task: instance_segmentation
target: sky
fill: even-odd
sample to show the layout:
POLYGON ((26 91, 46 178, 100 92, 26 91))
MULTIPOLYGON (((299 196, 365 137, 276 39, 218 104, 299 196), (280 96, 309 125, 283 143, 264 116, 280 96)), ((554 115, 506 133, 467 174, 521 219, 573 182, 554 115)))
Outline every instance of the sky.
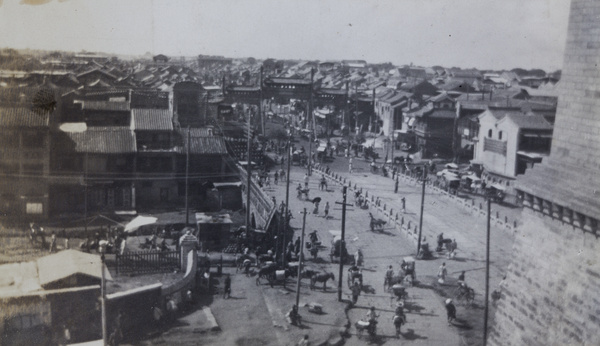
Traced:
POLYGON ((163 54, 170 56, 221 55, 232 57, 326 60, 361 59, 370 63, 391 62, 398 65, 412 63, 416 65, 489 69, 540 68, 550 71, 561 69, 566 39, 570 0, 250 0, 181 0, 177 1, 145 0, 0 0, 0 47, 99 52, 130 55, 163 54))

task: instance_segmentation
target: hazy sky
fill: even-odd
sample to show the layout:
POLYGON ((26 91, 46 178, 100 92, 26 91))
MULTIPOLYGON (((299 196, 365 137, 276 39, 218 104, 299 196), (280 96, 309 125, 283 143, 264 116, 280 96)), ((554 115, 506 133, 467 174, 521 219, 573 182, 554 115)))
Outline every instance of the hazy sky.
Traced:
POLYGON ((79 51, 84 50, 123 54, 161 53, 172 56, 205 54, 235 57, 317 59, 321 60, 362 59, 373 62, 411 63, 428 66, 435 65, 486 68, 540 68, 551 70, 561 68, 565 43, 570 1, 566 0, 201 0, 179 1, 143 0, 0 0, 0 47, 79 51))

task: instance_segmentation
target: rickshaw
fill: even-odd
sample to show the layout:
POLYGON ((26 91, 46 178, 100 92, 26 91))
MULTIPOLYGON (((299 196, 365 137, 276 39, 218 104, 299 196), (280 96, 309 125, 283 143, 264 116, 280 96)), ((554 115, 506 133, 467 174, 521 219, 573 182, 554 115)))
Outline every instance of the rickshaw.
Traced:
POLYGON ((350 256, 345 245, 346 244, 342 244, 341 251, 340 255, 340 250, 341 236, 335 236, 333 240, 332 239, 332 244, 330 252, 330 258, 332 263, 339 263, 342 259, 346 263, 353 263, 353 256, 350 256))
POLYGON ((403 271, 405 276, 410 276, 412 280, 411 281, 411 286, 414 281, 416 276, 416 272, 415 268, 416 264, 414 257, 410 256, 406 256, 408 257, 404 257, 402 261, 401 268, 403 271))
POLYGON ((461 190, 468 192, 473 192, 480 188, 481 184, 481 179, 474 175, 465 175, 461 177, 461 179, 460 186, 461 190))

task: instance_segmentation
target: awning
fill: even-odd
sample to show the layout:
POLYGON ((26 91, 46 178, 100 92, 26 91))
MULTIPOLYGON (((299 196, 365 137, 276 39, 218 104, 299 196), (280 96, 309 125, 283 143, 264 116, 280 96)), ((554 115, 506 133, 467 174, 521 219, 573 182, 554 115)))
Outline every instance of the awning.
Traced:
POLYGON ((129 233, 134 232, 140 228, 142 226, 156 223, 157 219, 156 217, 148 216, 138 216, 135 218, 125 226, 125 233, 129 233))
POLYGON ((452 169, 457 169, 459 168, 458 165, 457 165, 453 163, 449 163, 445 165, 445 168, 452 169))
POLYGON ((501 191, 504 191, 505 189, 504 187, 496 183, 497 184, 492 184, 491 187, 501 191))
POLYGON ((532 138, 552 138, 552 134, 546 133, 534 134, 536 133, 523 133, 522 135, 523 137, 532 138))
POLYGON ((409 126, 413 126, 414 122, 415 122, 415 118, 410 118, 407 124, 409 126))
POLYGON ((317 148, 317 152, 325 152, 326 148, 326 147, 321 146, 317 148))

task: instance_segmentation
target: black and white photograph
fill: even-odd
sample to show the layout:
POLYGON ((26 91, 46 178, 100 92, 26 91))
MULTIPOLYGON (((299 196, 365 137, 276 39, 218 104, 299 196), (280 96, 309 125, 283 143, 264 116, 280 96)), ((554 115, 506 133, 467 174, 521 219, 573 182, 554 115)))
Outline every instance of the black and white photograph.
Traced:
POLYGON ((0 0, 0 346, 111 345, 302 346, 593 346, 600 342, 600 0, 0 0))

